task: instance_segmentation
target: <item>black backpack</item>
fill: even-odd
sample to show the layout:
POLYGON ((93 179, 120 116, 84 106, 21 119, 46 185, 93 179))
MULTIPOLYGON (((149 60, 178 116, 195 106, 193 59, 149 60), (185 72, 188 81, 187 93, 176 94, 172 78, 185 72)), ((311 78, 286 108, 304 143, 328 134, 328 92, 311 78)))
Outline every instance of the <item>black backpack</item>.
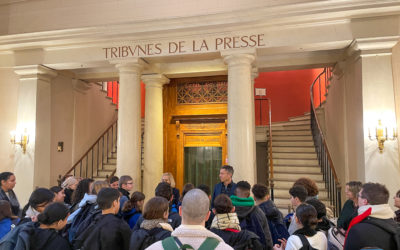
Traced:
POLYGON ((392 235, 393 238, 396 243, 397 247, 397 250, 400 250, 400 225, 397 223, 393 221, 392 225, 382 220, 373 218, 374 217, 368 217, 368 218, 362 221, 361 223, 368 223, 376 226, 379 227, 387 232, 392 235))
POLYGON ((140 247, 140 249, 145 249, 154 243, 158 241, 158 238, 157 240, 156 235, 164 229, 160 228, 157 227, 150 230, 145 230, 147 234, 146 237, 142 243, 140 247))
POLYGON ((69 236, 69 241, 72 242, 76 236, 77 233, 80 226, 82 222, 92 214, 95 209, 97 205, 97 203, 85 203, 87 204, 83 206, 79 212, 74 218, 69 228, 68 234, 69 236))
POLYGON ((257 219, 256 216, 252 216, 253 211, 254 213, 254 208, 249 214, 240 221, 240 227, 254 233, 261 238, 259 239, 261 243, 261 244, 266 245, 266 241, 263 228, 262 227, 260 223, 257 219), (262 232, 261 237, 256 233, 260 233, 258 232, 262 232))

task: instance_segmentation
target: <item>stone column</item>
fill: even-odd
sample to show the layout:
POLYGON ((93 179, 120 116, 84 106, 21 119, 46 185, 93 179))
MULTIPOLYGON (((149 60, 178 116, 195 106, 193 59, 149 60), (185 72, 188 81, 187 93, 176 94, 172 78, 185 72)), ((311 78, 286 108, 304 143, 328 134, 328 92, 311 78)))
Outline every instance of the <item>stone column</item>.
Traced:
POLYGON ((140 89, 142 65, 140 63, 139 59, 131 61, 116 62, 116 66, 119 71, 119 82, 120 86, 119 93, 118 129, 117 156, 117 166, 116 175, 119 177, 123 175, 128 175, 133 178, 134 190, 141 190, 141 157, 140 153, 141 149, 141 87, 140 89))
POLYGON ((146 197, 153 197, 155 188, 160 181, 163 171, 163 106, 162 91, 163 85, 169 82, 169 79, 162 75, 157 74, 155 75, 147 75, 142 77, 146 87, 145 100, 145 118, 144 151, 144 161, 143 184, 143 191, 146 197))
POLYGON ((221 53, 225 61, 228 65, 228 163, 235 168, 234 181, 246 180, 252 184, 256 183, 256 170, 255 147, 255 128, 253 120, 254 118, 254 94, 251 73, 252 75, 252 63, 255 59, 254 50, 250 51, 226 51, 221 53))
POLYGON ((15 73, 20 76, 18 95, 17 122, 17 131, 22 132, 26 131, 29 136, 29 141, 25 155, 20 147, 16 145, 15 164, 14 172, 17 179, 17 184, 15 190, 22 205, 26 204, 32 191, 37 187, 50 187, 50 166, 51 120, 51 79, 58 74, 51 69, 40 65, 34 65, 32 66, 21 66, 15 68, 15 73))

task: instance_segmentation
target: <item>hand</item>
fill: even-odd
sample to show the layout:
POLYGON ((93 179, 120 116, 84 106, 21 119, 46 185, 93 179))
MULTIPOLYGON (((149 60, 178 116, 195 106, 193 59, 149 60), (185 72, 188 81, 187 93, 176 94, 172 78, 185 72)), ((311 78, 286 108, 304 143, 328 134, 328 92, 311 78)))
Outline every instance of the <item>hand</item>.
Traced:
POLYGON ((287 240, 283 238, 282 239, 278 239, 279 242, 281 242, 281 249, 284 250, 286 248, 287 240))

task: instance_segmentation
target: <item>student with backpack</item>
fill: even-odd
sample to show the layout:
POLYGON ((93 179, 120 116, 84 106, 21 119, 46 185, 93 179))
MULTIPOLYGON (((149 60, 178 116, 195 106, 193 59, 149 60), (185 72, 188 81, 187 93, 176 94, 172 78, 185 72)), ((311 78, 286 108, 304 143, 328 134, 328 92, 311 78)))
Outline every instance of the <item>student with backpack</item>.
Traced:
POLYGON ((11 206, 9 202, 5 200, 0 200, 0 239, 10 231, 13 225, 13 221, 14 217, 12 214, 11 206))
POLYGON ((140 229, 134 230, 131 237, 130 242, 130 250, 141 250, 145 249, 155 242, 159 241, 171 236, 171 233, 173 230, 171 226, 167 221, 168 220, 169 202, 165 198, 161 197, 154 197, 148 201, 144 209, 143 216, 144 220, 141 222, 140 229))
POLYGON ((88 227, 74 240, 73 244, 76 249, 95 250, 104 250, 108 249, 119 250, 125 250, 129 248, 129 243, 131 234, 131 230, 128 224, 124 220, 117 217, 118 212, 120 208, 120 193, 118 190, 111 188, 102 188, 97 195, 97 203, 101 211, 101 215, 96 217, 88 227))
POLYGON ((33 191, 29 199, 28 203, 24 208, 22 212, 21 219, 15 228, 3 237, 0 241, 0 250, 14 250, 17 242, 20 231, 25 228, 34 228, 38 215, 44 211, 47 206, 53 202, 54 198, 54 193, 48 189, 44 188, 38 188, 33 191))
POLYGON ((37 218, 38 222, 32 227, 25 227, 20 231, 16 245, 14 249, 23 250, 70 250, 72 249, 68 241, 64 238, 59 235, 58 231, 63 229, 67 222, 67 218, 69 214, 69 210, 68 207, 61 203, 56 203, 51 204, 46 207, 43 213, 39 214, 37 218))
POLYGON ((283 215, 275 205, 273 201, 270 199, 269 190, 267 186, 263 184, 255 184, 252 188, 252 192, 257 206, 263 211, 267 219, 272 238, 274 244, 279 244, 278 239, 288 239, 289 235, 288 231, 283 221, 283 215))
MULTIPOLYGON (((178 213, 178 212, 172 209, 172 205, 173 195, 172 187, 168 183, 164 182, 160 182, 157 186, 155 190, 155 196, 163 197, 164 198, 168 200, 170 204, 169 207, 168 223, 172 226, 173 229, 177 228, 181 223, 181 217, 178 213)), ((140 227, 141 222, 145 219, 141 216, 134 227, 133 230, 139 229, 140 227)))
POLYGON ((145 198, 145 195, 141 192, 136 192, 132 193, 130 200, 126 201, 122 209, 122 216, 124 220, 128 223, 131 229, 136 225, 138 219, 142 214, 143 207, 145 198))
POLYGON ((239 224, 239 220, 235 212, 235 208, 232 203, 229 197, 224 194, 220 194, 215 198, 213 212, 215 215, 214 219, 212 223, 210 231, 216 234, 221 237, 224 241, 235 249, 239 250, 258 249, 262 249, 263 247, 260 241, 258 236, 252 232, 247 230, 242 230, 239 224))
POLYGON ((148 247, 147 250, 158 250, 162 249, 175 250, 183 249, 206 250, 228 250, 233 248, 224 242, 222 238, 206 229, 204 225, 209 216, 209 200, 206 194, 201 189, 192 189, 187 193, 182 201, 182 205, 179 211, 182 217, 182 224, 171 233, 171 237, 165 239, 157 242, 148 247))
POLYGON ((289 237, 287 241, 283 240, 281 245, 276 244, 274 247, 274 250, 323 250, 327 250, 327 239, 324 233, 319 231, 316 231, 316 227, 318 223, 317 217, 317 213, 316 209, 312 206, 308 204, 301 204, 297 207, 294 219, 298 226, 296 227, 300 229, 298 229, 289 237))
POLYGON ((240 221, 240 225, 242 229, 246 229, 254 233, 259 237, 264 249, 272 249, 273 245, 272 239, 267 219, 265 215, 259 207, 255 205, 255 201, 250 195, 251 185, 246 181, 241 181, 237 183, 235 193, 237 195, 233 195, 229 198, 233 201, 232 202, 235 207, 236 212, 240 221))
MULTIPOLYGON (((97 181, 93 183, 90 193, 86 193, 84 197, 79 204, 79 209, 72 213, 68 219, 68 237, 70 242, 72 242, 76 236, 76 235, 80 228, 82 223, 86 220, 92 219, 93 215, 100 212, 98 209, 96 212, 97 205, 96 201, 97 197, 97 193, 104 187, 109 187, 108 182, 104 181, 97 181)), ((86 223, 85 226, 86 226, 90 223, 86 223)))

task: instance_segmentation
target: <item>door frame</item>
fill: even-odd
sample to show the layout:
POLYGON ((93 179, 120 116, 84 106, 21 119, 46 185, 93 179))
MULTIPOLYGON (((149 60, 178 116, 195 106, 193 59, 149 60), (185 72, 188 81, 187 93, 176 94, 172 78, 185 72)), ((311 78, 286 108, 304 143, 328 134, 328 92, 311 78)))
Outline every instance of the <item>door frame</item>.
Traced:
POLYGON ((226 164, 227 154, 227 124, 226 120, 222 122, 193 123, 182 123, 179 121, 176 122, 177 136, 177 149, 177 164, 176 183, 176 187, 181 190, 184 184, 184 147, 205 147, 207 146, 222 147, 222 165, 226 164))

